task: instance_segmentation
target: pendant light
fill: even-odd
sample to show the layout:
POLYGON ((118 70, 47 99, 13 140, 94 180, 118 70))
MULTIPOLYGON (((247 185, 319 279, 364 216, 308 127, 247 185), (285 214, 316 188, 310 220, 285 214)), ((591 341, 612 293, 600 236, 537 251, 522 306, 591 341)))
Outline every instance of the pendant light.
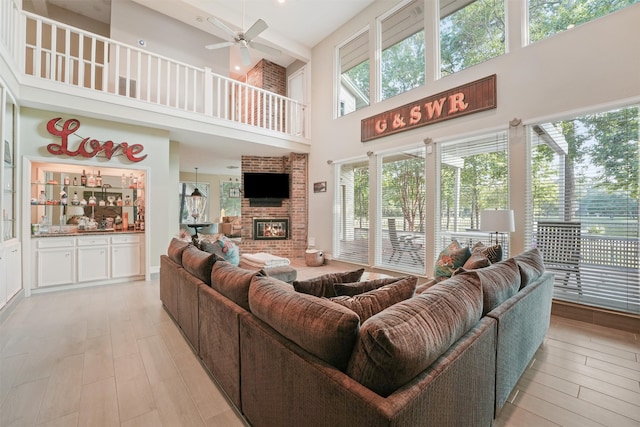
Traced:
POLYGON ((207 197, 202 194, 198 188, 198 181, 197 172, 198 168, 195 168, 196 174, 196 179, 195 188, 191 195, 185 198, 187 202, 187 206, 190 215, 193 219, 193 223, 198 223, 203 215, 204 214, 207 202, 207 197))

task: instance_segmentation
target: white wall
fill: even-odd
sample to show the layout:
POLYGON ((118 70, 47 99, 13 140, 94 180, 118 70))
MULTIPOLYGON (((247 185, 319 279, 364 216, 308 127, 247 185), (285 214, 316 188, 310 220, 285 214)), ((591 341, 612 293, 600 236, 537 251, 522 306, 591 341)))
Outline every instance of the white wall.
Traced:
POLYGON ((196 67, 209 67, 215 73, 225 76, 229 75, 229 49, 209 50, 204 48, 207 44, 225 41, 212 35, 167 16, 128 0, 113 0, 111 8, 111 38, 124 43, 139 47, 138 40, 143 39, 146 43, 144 49, 196 67))
MULTIPOLYGON (((426 86, 373 105, 338 119, 333 118, 334 107, 335 47, 366 25, 375 28, 375 19, 391 5, 389 1, 379 0, 313 49, 312 121, 313 137, 309 171, 310 196, 309 201, 309 236, 315 237, 317 247, 329 250, 332 243, 334 168, 326 162, 359 157, 366 158, 366 151, 376 152, 413 145, 420 145, 426 137, 432 138, 436 143, 466 135, 479 134, 498 129, 507 130, 510 119, 521 118, 525 124, 539 121, 572 117, 577 114, 617 107, 640 101, 640 3, 526 47, 514 46, 510 53, 441 79, 428 81, 426 86), (450 120, 365 143, 360 142, 360 120, 396 107, 495 73, 497 75, 498 109, 450 120), (318 181, 328 181, 328 193, 312 194, 312 184, 318 181)), ((521 181, 524 177, 514 172, 512 180, 521 181)), ((431 8, 431 0, 425 0, 425 10, 431 8)))
MULTIPOLYGON (((166 131, 77 116, 70 116, 55 112, 22 107, 20 114, 20 139, 21 155, 31 160, 86 165, 87 169, 105 167, 138 169, 149 168, 146 186, 146 228, 148 237, 148 263, 151 273, 159 271, 160 255, 165 253, 171 238, 176 235, 179 229, 178 222, 178 208, 175 195, 177 174, 171 172, 170 163, 170 142, 166 131), (124 156, 115 156, 110 160, 95 157, 88 159, 83 157, 53 156, 46 150, 47 144, 60 143, 60 138, 49 134, 46 129, 46 125, 49 120, 60 116, 64 120, 72 118, 79 119, 81 126, 75 133, 85 138, 90 137, 102 142, 110 140, 115 143, 126 142, 130 144, 142 144, 145 150, 139 155, 148 154, 145 159, 136 163, 129 162, 124 156)), ((23 244, 28 240, 30 219, 23 219, 22 229, 27 231, 23 233, 23 244)), ((69 137, 70 148, 75 149, 79 141, 77 137, 69 137)), ((31 271, 31 266, 24 266, 23 271, 31 271)), ((22 189, 28 194, 30 189, 22 189)))

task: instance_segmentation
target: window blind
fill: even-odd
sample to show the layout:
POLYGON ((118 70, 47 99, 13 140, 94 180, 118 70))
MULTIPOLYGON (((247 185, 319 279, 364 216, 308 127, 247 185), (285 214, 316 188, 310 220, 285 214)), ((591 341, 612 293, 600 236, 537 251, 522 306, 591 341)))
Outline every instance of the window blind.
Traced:
POLYGON ((534 223, 531 241, 544 255, 546 265, 556 274, 554 298, 638 314, 640 310, 639 240, 640 230, 638 216, 638 165, 640 161, 638 145, 638 106, 585 116, 561 122, 531 126, 532 206, 534 223), (554 234, 549 231, 549 224, 555 224, 554 234))

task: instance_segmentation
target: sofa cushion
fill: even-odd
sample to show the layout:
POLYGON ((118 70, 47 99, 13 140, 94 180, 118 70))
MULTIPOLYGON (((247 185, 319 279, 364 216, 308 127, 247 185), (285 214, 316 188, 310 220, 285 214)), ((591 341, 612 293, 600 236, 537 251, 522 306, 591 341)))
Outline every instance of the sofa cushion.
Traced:
POLYGON ((426 369, 441 355, 478 322, 482 313, 482 292, 479 279, 476 272, 472 271, 454 277, 431 287, 421 294, 392 306, 366 320, 361 326, 353 353, 346 372, 352 378, 380 395, 385 397, 426 369))
POLYGON ((514 259, 515 260, 521 275, 521 288, 523 288, 536 280, 544 273, 545 269, 544 263, 541 255, 538 249, 535 248, 515 256, 514 259))
POLYGON ((331 301, 346 307, 357 313, 361 322, 391 306, 401 301, 411 298, 415 292, 417 281, 417 277, 413 276, 407 276, 384 286, 353 296, 339 296, 331 298, 331 301))
POLYGON ((182 265, 182 258, 184 250, 189 246, 189 242, 184 241, 176 238, 173 238, 170 243, 167 252, 167 254, 171 260, 180 265, 182 265))
POLYGON ((246 310, 250 310, 248 294, 251 281, 255 276, 264 276, 263 270, 248 270, 242 269, 226 261, 217 261, 214 266, 211 275, 211 287, 238 305, 246 310))
POLYGON ((435 266, 434 276, 437 282, 447 279, 452 276, 453 272, 458 268, 463 266, 472 253, 468 247, 462 247, 458 242, 454 240, 443 250, 440 253, 435 266))
POLYGON ((255 316, 269 325, 283 336, 292 341, 310 353, 339 369, 344 371, 351 355, 360 322, 358 316, 352 311, 328 300, 297 292, 289 285, 276 279, 268 277, 253 277, 249 291, 249 304, 252 312, 255 316))
POLYGON ((481 242, 477 242, 471 249, 472 253, 478 253, 483 255, 487 257, 492 264, 502 261, 502 248, 500 244, 490 246, 486 246, 481 242))
POLYGON ((211 284, 211 273, 212 267, 215 262, 215 258, 213 254, 210 254, 199 249, 192 245, 188 245, 185 249, 182 256, 182 265, 187 271, 210 286, 211 284))
POLYGON ((293 286, 297 292, 303 293, 319 297, 329 297, 338 296, 335 292, 334 285, 336 283, 345 283, 358 282, 364 272, 364 268, 355 270, 346 272, 332 273, 325 274, 308 280, 300 281, 294 281, 293 286))
POLYGON ((396 277, 391 277, 389 278, 385 278, 349 283, 335 283, 333 287, 337 296, 353 296, 367 292, 395 282, 400 279, 396 277))
POLYGON ((517 263, 511 258, 507 260, 497 263, 485 268, 474 271, 479 275, 482 287, 483 295, 483 315, 491 311, 506 300, 517 293, 520 288, 521 278, 517 263))

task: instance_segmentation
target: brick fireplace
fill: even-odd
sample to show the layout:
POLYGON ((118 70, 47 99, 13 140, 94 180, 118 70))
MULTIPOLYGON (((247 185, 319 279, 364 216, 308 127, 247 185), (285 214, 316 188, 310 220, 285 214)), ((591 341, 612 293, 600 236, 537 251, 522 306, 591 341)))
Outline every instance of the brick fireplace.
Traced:
POLYGON ((291 153, 289 156, 277 157, 242 156, 242 172, 281 173, 289 173, 291 182, 290 198, 283 200, 281 206, 261 207, 250 206, 250 200, 243 197, 241 211, 242 229, 241 252, 246 253, 267 252, 271 254, 288 258, 303 258, 307 245, 308 223, 308 154, 291 153), (273 220, 282 221, 283 218, 288 220, 288 235, 287 239, 254 238, 254 220, 265 221, 273 220))

